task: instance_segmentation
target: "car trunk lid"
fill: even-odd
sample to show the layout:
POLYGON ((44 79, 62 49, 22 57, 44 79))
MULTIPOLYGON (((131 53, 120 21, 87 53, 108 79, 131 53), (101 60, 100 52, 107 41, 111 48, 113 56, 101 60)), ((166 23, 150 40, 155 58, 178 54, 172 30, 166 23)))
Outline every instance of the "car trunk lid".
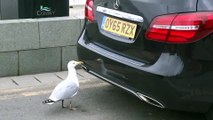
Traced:
POLYGON ((86 29, 87 35, 90 39, 90 41, 99 46, 107 50, 125 57, 139 61, 149 64, 156 62, 162 53, 165 52, 165 48, 166 44, 164 43, 147 40, 145 37, 145 34, 152 20, 156 17, 162 15, 175 13, 186 12, 192 12, 196 11, 196 6, 197 0, 189 0, 185 1, 173 0, 94 0, 94 10, 95 22, 87 22, 86 29))

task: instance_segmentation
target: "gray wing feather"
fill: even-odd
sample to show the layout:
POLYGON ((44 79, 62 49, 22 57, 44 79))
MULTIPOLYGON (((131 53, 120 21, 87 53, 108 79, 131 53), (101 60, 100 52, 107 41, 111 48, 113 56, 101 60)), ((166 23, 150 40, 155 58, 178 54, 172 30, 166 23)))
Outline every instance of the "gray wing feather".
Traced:
POLYGON ((72 97, 77 94, 78 90, 79 90, 79 86, 75 83, 71 81, 67 80, 65 80, 63 81, 56 86, 49 98, 50 99, 54 101, 60 101, 58 100, 68 99, 72 97))

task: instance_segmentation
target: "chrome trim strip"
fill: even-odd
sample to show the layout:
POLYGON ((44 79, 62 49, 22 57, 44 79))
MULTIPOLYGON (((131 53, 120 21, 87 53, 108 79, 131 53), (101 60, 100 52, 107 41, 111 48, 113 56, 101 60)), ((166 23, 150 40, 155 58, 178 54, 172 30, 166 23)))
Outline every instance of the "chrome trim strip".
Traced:
POLYGON ((99 6, 98 6, 96 10, 99 12, 109 15, 110 15, 124 19, 125 19, 137 22, 142 22, 145 20, 140 16, 128 13, 115 10, 99 6))

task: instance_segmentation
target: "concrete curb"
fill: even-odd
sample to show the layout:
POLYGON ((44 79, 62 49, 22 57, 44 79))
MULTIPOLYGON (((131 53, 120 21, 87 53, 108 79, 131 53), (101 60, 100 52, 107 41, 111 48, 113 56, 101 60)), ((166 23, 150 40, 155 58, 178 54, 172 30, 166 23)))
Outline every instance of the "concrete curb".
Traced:
MULTIPOLYGON (((0 88, 0 94, 6 93, 9 94, 12 92, 18 92, 19 90, 23 90, 26 88, 35 87, 44 86, 48 86, 52 85, 54 86, 63 80, 66 79, 67 75, 67 71, 63 71, 61 72, 46 73, 38 74, 26 75, 20 76, 8 77, 0 78, 0 83, 1 81, 0 88)), ((80 82, 81 83, 82 83, 86 80, 89 81, 87 80, 97 79, 96 77, 87 73, 83 70, 82 69, 78 69, 77 72, 78 78, 80 82)))

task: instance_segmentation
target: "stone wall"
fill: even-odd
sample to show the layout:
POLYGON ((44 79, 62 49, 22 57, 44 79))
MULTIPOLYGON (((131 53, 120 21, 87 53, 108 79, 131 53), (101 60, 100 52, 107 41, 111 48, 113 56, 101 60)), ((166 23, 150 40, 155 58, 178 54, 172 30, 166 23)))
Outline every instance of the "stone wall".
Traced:
POLYGON ((53 72, 57 71, 66 70, 66 65, 70 59, 77 59, 76 50, 76 46, 77 40, 80 34, 83 24, 83 19, 71 17, 61 17, 59 18, 52 18, 34 19, 12 20, 4 20, 0 21, 0 77, 5 76, 13 76, 18 75, 39 73, 46 72, 53 72))

